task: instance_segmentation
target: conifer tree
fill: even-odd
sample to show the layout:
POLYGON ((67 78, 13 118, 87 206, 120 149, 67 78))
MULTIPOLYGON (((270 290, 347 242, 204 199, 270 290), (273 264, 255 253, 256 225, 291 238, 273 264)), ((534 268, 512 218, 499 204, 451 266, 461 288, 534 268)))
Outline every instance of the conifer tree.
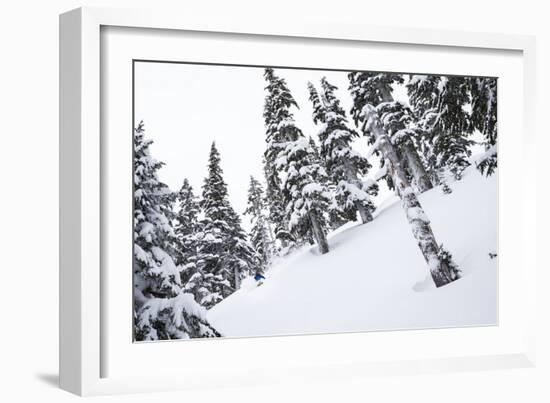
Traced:
POLYGON ((171 211, 172 195, 167 186, 158 180, 157 172, 163 164, 151 158, 149 147, 153 141, 144 139, 144 125, 140 123, 134 133, 134 257, 133 261, 134 281, 134 336, 137 341, 197 337, 216 337, 221 335, 207 322, 204 309, 197 304, 192 295, 183 291, 180 272, 173 259, 166 251, 170 248, 174 232, 169 218, 171 211))
POLYGON ((437 103, 437 96, 439 81, 437 76, 429 75, 424 76, 418 75, 412 75, 407 85, 407 90, 409 98, 409 102, 415 115, 418 128, 418 135, 413 138, 422 156, 433 184, 438 185, 446 186, 445 174, 441 167, 432 145, 430 141, 431 135, 426 128, 426 116, 428 116, 435 110, 437 103))
POLYGON ((187 263, 190 257, 196 255, 196 234, 199 229, 198 217, 200 209, 197 198, 194 194, 193 189, 186 177, 181 187, 176 196, 178 208, 175 214, 175 221, 174 230, 178 243, 178 256, 176 260, 177 265, 187 263))
MULTIPOLYGON (((324 181, 323 184, 327 189, 328 195, 330 195, 330 199, 328 202, 328 208, 327 212, 328 216, 328 224, 330 228, 334 230, 340 227, 350 221, 354 221, 356 217, 355 211, 348 209, 343 205, 337 201, 336 196, 338 193, 339 189, 336 183, 327 174, 319 177, 319 179, 324 181)), ((319 147, 311 136, 309 136, 309 144, 312 151, 312 160, 326 171, 326 165, 324 161, 321 157, 319 147)), ((305 238, 311 245, 315 244, 312 232, 308 231, 305 238)))
MULTIPOLYGON (((328 207, 328 220, 331 229, 336 229, 348 222, 356 219, 354 212, 339 204, 335 197, 338 191, 337 183, 327 174, 328 179, 327 186, 328 190, 331 195, 331 201, 328 207)), ((321 99, 317 90, 311 82, 308 82, 309 100, 311 101, 313 109, 313 121, 315 125, 319 124, 325 131, 325 109, 321 102, 321 99)), ((317 159, 328 172, 326 162, 321 156, 319 148, 311 136, 310 135, 309 142, 314 154, 317 159)), ((311 235, 308 240, 311 244, 311 235)))
POLYGON ((469 104, 468 82, 464 77, 428 76, 413 75, 407 85, 410 103, 417 118, 421 135, 416 137, 417 143, 424 152, 429 169, 432 173, 432 179, 436 182, 442 182, 445 187, 444 179, 445 171, 449 171, 456 179, 460 179, 463 171, 469 165, 470 147, 473 143, 469 138, 470 131, 469 117, 464 107, 469 104))
POLYGON ((202 303, 210 299, 209 291, 204 285, 204 279, 202 271, 197 267, 198 243, 198 235, 200 232, 200 224, 198 218, 200 209, 197 197, 194 195, 193 188, 185 178, 183 184, 176 196, 178 207, 176 212, 174 229, 176 241, 176 257, 175 262, 180 267, 181 273, 181 278, 184 291, 193 294, 197 302, 202 303))
POLYGON ((257 270, 258 273, 263 273, 270 263, 272 255, 272 242, 270 237, 267 218, 265 214, 266 206, 266 201, 261 183, 252 176, 250 176, 247 207, 245 211, 251 218, 252 227, 250 233, 250 237, 251 243, 258 256, 259 262, 257 270))
POLYGON ((220 156, 214 142, 212 143, 208 164, 208 173, 202 188, 202 198, 199 204, 205 216, 201 223, 201 232, 198 238, 199 266, 205 276, 205 286, 210 290, 210 300, 205 302, 205 306, 209 307, 214 305, 235 291, 228 280, 231 275, 225 261, 225 242, 231 230, 232 211, 227 198, 227 186, 223 178, 223 174, 220 164, 220 156))
POLYGON ((326 235, 328 224, 325 217, 325 213, 328 209, 331 200, 331 196, 326 185, 328 180, 325 170, 316 158, 308 140, 300 132, 300 136, 294 140, 286 142, 284 147, 281 151, 277 166, 286 174, 283 184, 283 193, 289 225, 292 232, 298 238, 307 240, 309 232, 313 236, 321 254, 327 253, 329 249, 326 235))
POLYGON ((223 178, 223 172, 220 165, 220 155, 214 142, 211 147, 208 166, 208 175, 205 179, 203 187, 202 199, 200 205, 204 213, 204 218, 201 224, 202 230, 198 237, 199 267, 204 275, 205 286, 209 291, 208 300, 204 302, 206 307, 211 307, 237 290, 240 286, 241 279, 246 275, 254 271, 254 252, 248 244, 246 239, 246 235, 242 229, 240 219, 231 206, 228 197, 227 186, 223 178))
POLYGON ((313 116, 312 114, 314 124, 319 124, 323 125, 326 121, 326 111, 325 107, 322 103, 319 93, 316 88, 312 82, 308 81, 307 85, 309 94, 309 99, 312 105, 313 111, 313 116))
POLYGON ((471 119, 472 128, 478 130, 484 137, 485 154, 477 163, 477 167, 480 171, 488 176, 492 174, 497 167, 497 78, 486 77, 484 78, 474 78, 470 79, 471 93, 471 102, 472 106, 471 119))
MULTIPOLYGON (((403 77, 399 74, 392 74, 388 73, 380 74, 372 72, 362 72, 363 83, 369 83, 370 87, 376 87, 375 91, 364 91, 359 88, 355 91, 355 98, 365 104, 376 105, 387 110, 386 116, 390 121, 385 120, 381 122, 384 126, 390 123, 394 125, 399 122, 398 115, 403 113, 403 106, 399 103, 394 101, 392 94, 392 85, 396 83, 403 84, 403 77), (396 109, 397 115, 391 110, 396 109)), ((407 176, 411 178, 419 192, 423 192, 433 187, 432 183, 420 156, 411 138, 411 131, 408 135, 398 136, 396 139, 396 156, 401 160, 401 164, 407 176)), ((367 136, 370 144, 374 144, 375 136, 367 136)), ((389 186, 393 186, 390 180, 389 186)), ((394 130, 396 135, 398 130, 394 130)), ((399 134, 405 134, 404 131, 399 134)))
POLYGON ((393 80, 392 74, 388 73, 377 74, 361 72, 351 72, 349 76, 351 93, 353 101, 352 114, 356 122, 365 135, 373 137, 374 146, 380 153, 396 187, 413 234, 428 266, 429 271, 436 286, 440 287, 453 281, 459 277, 459 271, 449 252, 444 249, 442 245, 438 244, 432 231, 429 220, 411 186, 401 161, 397 155, 396 148, 384 127, 380 111, 388 105, 384 102, 385 96, 381 96, 388 88, 387 84, 393 80))
POLYGON ((358 211, 363 223, 372 221, 372 213, 374 206, 370 196, 377 194, 377 186, 367 186, 359 179, 365 176, 371 166, 368 161, 351 147, 352 141, 358 137, 357 133, 349 127, 345 113, 334 93, 337 87, 331 84, 323 77, 321 81, 322 92, 320 98, 314 85, 309 82, 310 99, 313 103, 314 111, 313 119, 315 123, 321 123, 322 127, 319 133, 319 138, 321 143, 320 156, 324 161, 329 177, 336 185, 335 198, 343 216, 349 220, 355 220, 358 211))
POLYGON ((264 75, 267 82, 267 93, 264 112, 267 140, 266 160, 272 161, 275 168, 284 172, 284 180, 281 187, 288 226, 293 235, 303 238, 311 231, 321 253, 328 253, 328 243, 326 239, 326 231, 327 225, 324 215, 330 200, 330 195, 326 187, 326 173, 324 169, 315 159, 315 152, 307 139, 295 123, 291 109, 297 105, 288 88, 284 79, 277 77, 272 69, 267 68, 264 75))
POLYGON ((273 69, 267 67, 264 72, 264 77, 267 83, 265 89, 267 93, 265 100, 263 117, 266 130, 266 150, 264 154, 265 161, 264 170, 267 186, 266 190, 270 213, 270 220, 274 225, 275 238, 279 243, 281 249, 286 250, 290 249, 295 245, 296 241, 290 232, 288 218, 285 211, 282 186, 278 171, 275 165, 275 161, 279 153, 280 144, 284 141, 284 137, 281 133, 281 128, 284 132, 286 122, 291 118, 289 109, 293 106, 298 107, 290 93, 284 81, 275 75, 273 69))

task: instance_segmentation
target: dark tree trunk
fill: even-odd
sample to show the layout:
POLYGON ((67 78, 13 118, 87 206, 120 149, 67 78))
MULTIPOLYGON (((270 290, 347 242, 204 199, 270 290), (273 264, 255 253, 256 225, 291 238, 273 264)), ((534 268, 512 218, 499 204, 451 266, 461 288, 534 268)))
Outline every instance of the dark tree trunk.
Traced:
POLYGON ((239 271, 237 267, 235 267, 234 270, 235 289, 235 291, 236 291, 240 289, 241 281, 240 275, 239 271))
POLYGON ((366 223, 372 221, 373 219, 372 215, 364 205, 364 204, 359 201, 355 201, 355 205, 360 215, 362 222, 362 223, 366 223))
POLYGON ((418 189, 422 193, 433 188, 433 184, 432 184, 427 172, 414 145, 410 139, 403 144, 402 150, 405 157, 412 176, 418 189))
POLYGON ((329 249, 328 243, 325 235, 319 223, 317 215, 314 211, 310 211, 309 216, 312 228, 312 232, 319 249, 319 253, 323 254, 328 253, 329 249))

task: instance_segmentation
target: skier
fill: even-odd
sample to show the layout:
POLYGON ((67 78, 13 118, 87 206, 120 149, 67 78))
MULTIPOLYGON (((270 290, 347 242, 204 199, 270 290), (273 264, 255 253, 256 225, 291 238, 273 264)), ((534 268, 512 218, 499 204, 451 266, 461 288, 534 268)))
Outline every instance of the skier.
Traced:
POLYGON ((255 277, 254 275, 254 279, 257 283, 257 287, 258 286, 262 285, 264 280, 265 280, 265 276, 259 272, 256 272, 255 277))

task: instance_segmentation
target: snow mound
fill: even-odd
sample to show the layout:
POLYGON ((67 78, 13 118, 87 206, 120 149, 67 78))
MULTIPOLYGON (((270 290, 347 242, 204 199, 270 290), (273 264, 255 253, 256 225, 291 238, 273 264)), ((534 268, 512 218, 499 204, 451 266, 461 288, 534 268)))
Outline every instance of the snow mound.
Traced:
POLYGON ((258 288, 251 280, 244 281, 241 289, 208 311, 209 322, 224 335, 230 337, 281 335, 317 333, 492 325, 497 322, 497 258, 491 258, 488 253, 497 253, 497 173, 486 179, 473 167, 465 171, 463 180, 451 184, 452 194, 444 194, 439 187, 420 195, 420 200, 429 218, 436 237, 452 254, 462 273, 462 278, 437 290, 429 276, 427 267, 413 237, 400 202, 393 198, 376 212, 374 221, 364 225, 348 224, 329 235, 330 253, 320 256, 314 247, 306 247, 283 259, 279 259, 267 274, 265 283, 258 288))

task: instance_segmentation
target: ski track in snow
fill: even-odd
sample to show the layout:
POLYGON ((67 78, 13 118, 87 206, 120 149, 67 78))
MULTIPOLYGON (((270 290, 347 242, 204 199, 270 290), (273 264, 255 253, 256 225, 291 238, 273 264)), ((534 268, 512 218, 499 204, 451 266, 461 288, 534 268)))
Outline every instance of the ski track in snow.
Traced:
POLYGON ((462 271, 462 279, 438 289, 434 286, 420 251, 414 239, 399 200, 393 198, 376 212, 374 221, 364 225, 350 223, 328 235, 330 251, 327 255, 318 255, 316 246, 307 246, 284 259, 279 259, 267 273, 265 283, 257 288, 252 278, 245 279, 241 289, 208 311, 208 321, 226 337, 237 337, 428 328, 485 325, 495 325, 497 320, 497 259, 489 259, 489 253, 497 253, 497 173, 488 178, 484 177, 474 168, 469 167, 461 181, 449 184, 454 192, 446 196, 439 187, 422 194, 419 198, 429 218, 437 240, 449 250, 462 271))

